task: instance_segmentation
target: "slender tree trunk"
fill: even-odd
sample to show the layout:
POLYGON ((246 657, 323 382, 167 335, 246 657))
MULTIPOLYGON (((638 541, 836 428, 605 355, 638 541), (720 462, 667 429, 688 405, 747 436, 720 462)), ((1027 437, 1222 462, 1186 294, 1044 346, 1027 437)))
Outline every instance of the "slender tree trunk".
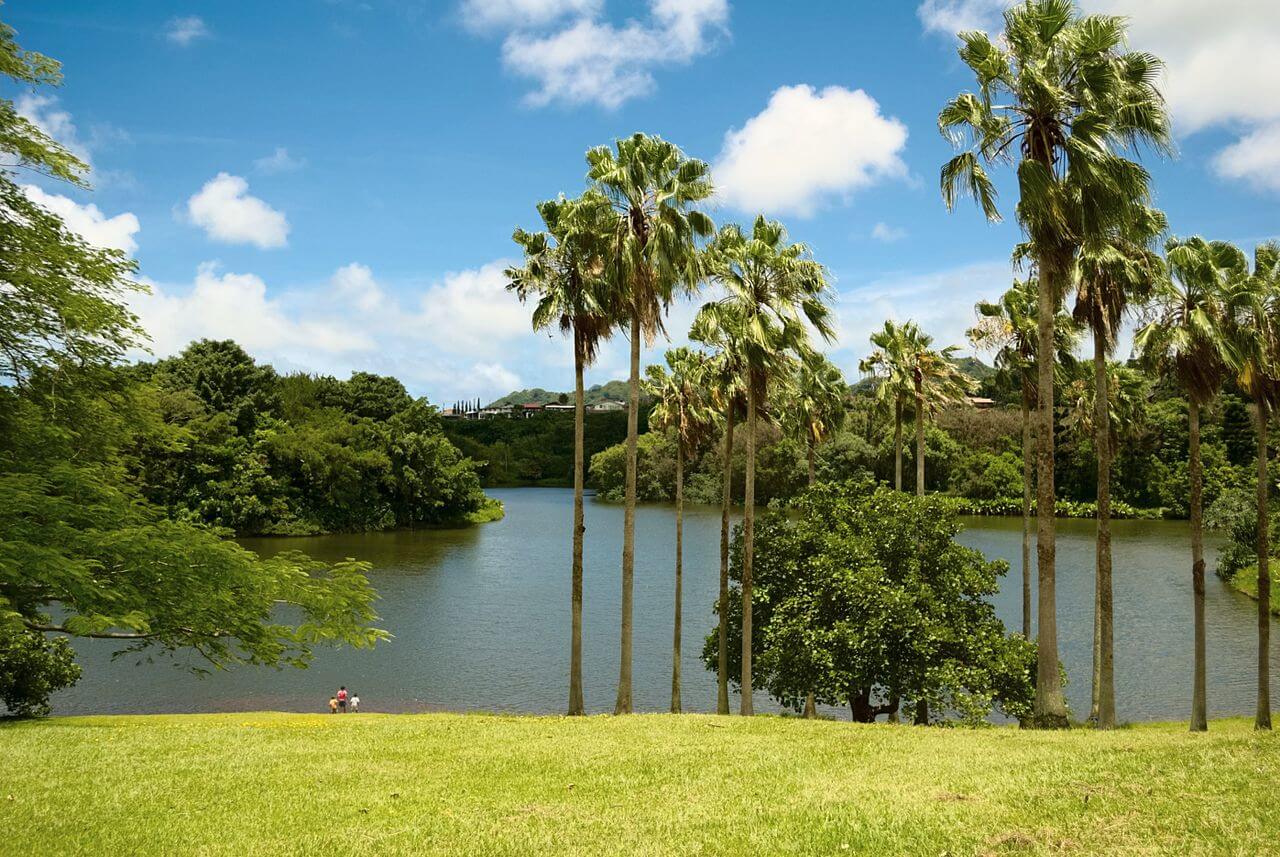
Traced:
POLYGON ((1094 333, 1095 406, 1095 442, 1097 461, 1097 515, 1095 632, 1096 636, 1095 667, 1096 726, 1100 729, 1112 729, 1116 726, 1114 672, 1112 563, 1110 517, 1111 439, 1109 399, 1110 392, 1107 372, 1105 343, 1103 337, 1094 333))
POLYGON ((1041 259, 1038 283, 1038 366, 1037 498, 1038 642, 1037 676, 1033 720, 1038 728, 1064 728, 1068 726, 1066 707, 1060 679, 1056 619, 1056 544, 1054 450, 1054 320, 1056 312, 1057 280, 1062 274, 1055 260, 1041 259))
POLYGON ((724 466, 722 492, 722 508, 720 545, 719 613, 717 678, 718 687, 717 700, 717 713, 724 715, 729 715, 727 635, 728 631, 727 611, 729 600, 729 545, 732 471, 732 461, 734 422, 734 408, 732 403, 727 407, 724 452, 724 466))
POLYGON ((811 436, 808 443, 807 459, 808 473, 808 484, 811 488, 816 482, 816 445, 811 436))
POLYGON ((895 401, 894 445, 895 451, 895 491, 902 491, 903 464, 902 445, 902 434, 903 408, 901 398, 896 396, 895 401))
POLYGON ((740 714, 746 716, 753 714, 752 657, 752 603, 755 501, 755 466, 757 417, 756 384, 753 376, 748 383, 746 468, 744 492, 743 554, 742 565, 742 664, 740 714))
POLYGON ((622 569, 620 669, 615 714, 632 713, 632 631, 637 454, 639 397, 640 347, 641 331, 639 313, 632 315, 631 324, 629 394, 629 404, 627 426, 624 523, 622 569))
POLYGON ((1203 474, 1200 450, 1200 406, 1194 397, 1189 396, 1189 445, 1190 513, 1193 564, 1192 569, 1194 619, 1194 655, 1193 696, 1190 729, 1194 732, 1207 732, 1205 594, 1205 565, 1203 543, 1202 507, 1203 499, 1203 474))
POLYGON ((1025 639, 1031 640, 1031 565, 1033 486, 1033 454, 1031 414, 1031 391, 1028 380, 1024 378, 1022 388, 1022 453, 1023 459, 1022 554, 1022 633, 1025 639))
MULTIPOLYGON (((810 435, 808 447, 808 484, 811 489, 816 482, 815 466, 814 465, 816 444, 813 440, 812 435, 810 435)), ((807 719, 815 719, 817 716, 815 694, 811 690, 806 696, 803 715, 807 719)))
POLYGON ((681 713, 681 642, 682 620, 682 528, 683 506, 683 464, 685 455, 683 442, 677 442, 676 483, 675 592, 671 713, 681 713))
POLYGON ((916 405, 916 496, 924 497, 925 492, 925 445, 924 416, 924 399, 920 380, 917 378, 915 395, 916 405))
POLYGON ((582 634, 584 519, 584 384, 583 380, 584 362, 580 335, 575 328, 574 337, 575 359, 574 489, 572 578, 571 587, 571 654, 568 714, 581 715, 585 713, 582 682, 582 634))
POLYGON ((1258 692, 1255 725, 1257 729, 1271 729, 1270 695, 1269 688, 1270 585, 1269 564, 1269 514, 1268 447, 1267 437, 1269 414, 1265 402, 1257 401, 1257 437, 1258 441, 1257 482, 1258 527, 1257 534, 1258 584, 1258 692))

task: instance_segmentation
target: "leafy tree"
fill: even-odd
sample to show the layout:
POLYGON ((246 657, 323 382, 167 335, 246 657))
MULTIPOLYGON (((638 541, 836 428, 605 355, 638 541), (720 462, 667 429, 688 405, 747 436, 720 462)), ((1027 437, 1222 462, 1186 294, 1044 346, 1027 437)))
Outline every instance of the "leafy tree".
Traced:
POLYGON ((708 368, 706 355, 685 347, 668 350, 665 355, 668 371, 661 366, 648 366, 645 390, 656 400, 649 420, 652 427, 675 435, 675 595, 671 713, 681 712, 681 665, 684 469, 686 457, 705 440, 714 427, 714 412, 704 390, 708 368))
POLYGON ((81 675, 81 668, 75 662, 74 651, 65 638, 48 639, 40 632, 25 630, 9 630, 0 628, 0 700, 12 715, 19 717, 46 717, 50 711, 49 698, 54 692, 74 685, 81 675))
POLYGON ((588 177, 594 187, 608 199, 615 215, 606 278, 614 291, 608 306, 616 307, 615 321, 629 330, 630 344, 629 402, 622 572, 620 668, 615 714, 632 712, 632 627, 638 422, 640 406, 640 339, 651 339, 662 330, 663 315, 673 295, 681 287, 691 291, 702 280, 695 240, 712 234, 713 225, 708 215, 692 207, 712 195, 708 166, 702 161, 686 157, 678 147, 658 137, 638 133, 629 138, 617 140, 613 149, 605 145, 587 151, 588 177))
POLYGON ((818 447, 838 430, 843 422, 847 405, 848 387, 840 370, 825 357, 814 352, 800 361, 791 391, 782 409, 791 422, 792 433, 803 438, 807 448, 808 480, 810 485, 816 482, 816 459, 818 447))
POLYGON ((1191 731, 1207 731, 1205 593, 1205 566, 1203 540, 1203 473, 1200 444, 1200 413, 1216 396, 1227 374, 1227 289, 1238 254, 1228 245, 1195 237, 1185 240, 1172 239, 1165 245, 1170 277, 1155 296, 1155 317, 1139 331, 1135 342, 1147 367, 1154 373, 1173 376, 1187 395, 1189 426, 1190 515, 1192 535, 1192 567, 1194 630, 1194 665, 1191 731))
MULTIPOLYGON (((1016 160, 1019 187, 1018 220, 1027 237, 1027 255, 1034 261, 1038 286, 1038 353, 1045 356, 1055 348, 1054 319, 1080 248, 1102 242, 1120 224, 1133 221, 1133 209, 1148 202, 1148 173, 1126 156, 1145 143, 1162 152, 1170 149, 1170 131, 1163 101, 1156 85, 1161 64, 1152 54, 1125 51, 1125 19, 1113 15, 1078 15, 1072 0, 1026 0, 1003 12, 1004 32, 998 42, 979 32, 961 32, 959 55, 976 77, 979 92, 961 92, 939 114, 939 128, 962 151, 941 168, 943 200, 951 209, 959 195, 973 195, 991 221, 999 218, 994 185, 983 166, 1016 160)), ((1059 676, 1056 615, 1056 545, 1053 515, 1038 514, 1039 622, 1036 723, 1045 727, 1065 727, 1068 721, 1059 676)), ((1038 509, 1049 510, 1054 505, 1054 372, 1051 362, 1038 361, 1039 410, 1038 509)))
POLYGON ((608 336, 615 320, 606 301, 612 298, 604 281, 610 234, 611 207, 607 198, 596 192, 589 192, 574 201, 560 197, 537 206, 547 231, 532 234, 517 229, 512 238, 524 251, 525 263, 523 267, 508 269, 509 286, 523 301, 537 300, 532 320, 535 331, 555 326, 572 338, 575 374, 574 449, 573 475, 574 499, 571 583, 571 641, 569 715, 585 714, 582 686, 582 625, 584 513, 583 509, 585 429, 584 368, 595 360, 600 342, 608 336))
POLYGON ((876 375, 875 397, 878 404, 893 414, 894 484, 895 490, 903 491, 903 421, 906 402, 912 398, 913 381, 907 356, 909 346, 907 325, 899 325, 891 320, 886 320, 883 329, 872 334, 871 341, 877 349, 860 362, 860 371, 876 375))
POLYGON ((751 612, 753 534, 755 515, 756 438, 759 412, 767 404, 770 381, 789 376, 793 360, 811 351, 808 324, 824 339, 832 338, 829 309, 824 301, 827 287, 825 269, 812 259, 806 245, 788 242, 784 226, 758 216, 749 236, 736 224, 722 228, 708 249, 708 273, 725 291, 725 296, 701 307, 695 323, 708 339, 732 342, 740 351, 746 398, 747 438, 743 528, 746 558, 743 571, 741 715, 753 714, 751 670, 752 617, 751 612))
MULTIPOLYGON (((854 721, 870 722, 882 714, 894 714, 901 704, 926 703, 934 712, 953 711, 969 722, 980 721, 994 708, 1024 720, 1032 713, 1034 645, 1020 637, 1008 637, 989 600, 1008 565, 984 560, 980 552, 955 543, 959 524, 943 503, 861 483, 822 483, 800 495, 793 509, 773 509, 762 518, 755 547, 759 584, 752 592, 759 633, 753 640, 761 682, 780 703, 798 711, 811 689, 822 704, 848 704, 854 721)), ((741 531, 735 541, 733 578, 742 580, 744 542, 741 531)), ((703 658, 712 669, 715 652, 714 632, 707 640, 703 658)))

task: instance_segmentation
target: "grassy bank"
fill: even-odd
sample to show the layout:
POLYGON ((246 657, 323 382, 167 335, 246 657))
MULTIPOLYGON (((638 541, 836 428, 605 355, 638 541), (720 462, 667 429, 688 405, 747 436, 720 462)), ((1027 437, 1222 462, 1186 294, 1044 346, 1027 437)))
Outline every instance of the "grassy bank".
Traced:
POLYGON ((230 715, 70 718, 0 725, 0 756, 7 764, 0 800, 0 852, 16 854, 272 854, 787 853, 964 854, 1265 853, 1280 841, 1280 806, 1273 789, 1280 777, 1280 739, 1239 721, 1216 721, 1208 735, 1190 735, 1182 724, 1146 725, 1108 734, 928 729, 780 719, 660 715, 574 719, 462 715, 230 715))
MULTIPOLYGON (((1227 582, 1231 587, 1255 600, 1258 600, 1258 569, 1256 564, 1244 567, 1235 573, 1227 582)), ((1271 567, 1272 581, 1272 592, 1270 608, 1271 615, 1280 616, 1280 601, 1277 597, 1277 588, 1275 582, 1277 569, 1280 569, 1280 561, 1273 558, 1271 567)))

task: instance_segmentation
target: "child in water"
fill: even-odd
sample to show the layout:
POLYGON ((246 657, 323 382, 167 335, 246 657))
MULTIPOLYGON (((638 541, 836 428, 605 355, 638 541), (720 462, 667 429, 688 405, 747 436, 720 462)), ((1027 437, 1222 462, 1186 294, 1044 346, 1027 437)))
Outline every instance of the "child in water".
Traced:
POLYGON ((338 701, 335 695, 330 697, 329 704, 329 709, 331 714, 336 714, 338 709, 338 701))
POLYGON ((349 704, 351 713, 358 713, 360 701, 358 694, 353 691, 351 695, 349 704))

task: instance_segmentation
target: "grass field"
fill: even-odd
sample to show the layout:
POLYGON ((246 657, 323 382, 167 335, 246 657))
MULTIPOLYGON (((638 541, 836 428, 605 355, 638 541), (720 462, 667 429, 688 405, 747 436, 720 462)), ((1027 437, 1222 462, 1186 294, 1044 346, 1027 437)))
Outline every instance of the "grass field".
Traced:
POLYGON ((1280 846, 1280 737, 1257 733, 1243 720, 1215 721, 1208 735, 1190 735, 1182 724, 1144 725, 1106 734, 1085 731, 1051 734, 996 728, 977 731, 784 719, 649 715, 576 719, 474 715, 296 715, 264 714, 63 718, 1 724, 0 851, 7 854, 679 854, 1275 854, 1280 846))

